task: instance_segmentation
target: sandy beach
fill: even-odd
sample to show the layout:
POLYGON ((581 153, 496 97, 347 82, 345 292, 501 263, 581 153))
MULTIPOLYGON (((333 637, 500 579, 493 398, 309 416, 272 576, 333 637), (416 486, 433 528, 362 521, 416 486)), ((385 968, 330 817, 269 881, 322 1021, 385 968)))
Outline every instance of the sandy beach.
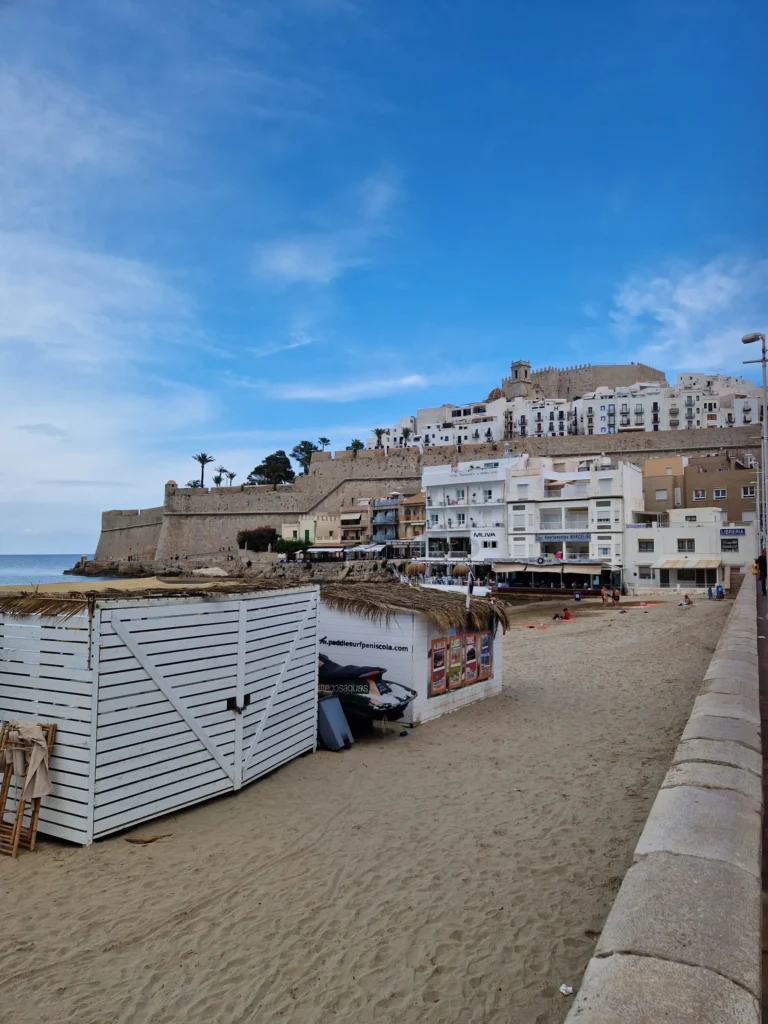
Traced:
POLYGON ((557 991, 563 981, 576 990, 722 629, 731 602, 699 602, 685 611, 671 598, 657 607, 620 613, 584 606, 571 623, 552 624, 553 605, 516 610, 505 640, 505 688, 503 694, 399 736, 399 730, 362 741, 348 752, 307 755, 236 795, 137 828, 132 835, 171 834, 144 848, 117 836, 84 850, 44 839, 38 853, 0 861, 3 921, 0 943, 0 1005, 5 1019, 25 1024, 45 1019, 83 1022, 358 1022, 545 1024, 563 1021, 571 1002, 557 991))

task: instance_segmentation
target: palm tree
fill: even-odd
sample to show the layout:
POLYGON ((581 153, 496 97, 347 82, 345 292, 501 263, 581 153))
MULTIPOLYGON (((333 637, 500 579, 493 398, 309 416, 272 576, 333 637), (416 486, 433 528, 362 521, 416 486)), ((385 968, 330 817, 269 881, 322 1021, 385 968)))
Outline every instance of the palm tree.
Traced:
POLYGON ((201 488, 200 480, 194 479, 187 481, 186 487, 191 488, 201 488))
POLYGON ((237 472, 227 471, 225 475, 226 475, 229 481, 229 486, 231 487, 232 486, 232 482, 237 475, 237 472))
POLYGON ((404 446, 407 446, 408 439, 412 433, 412 429, 408 427, 404 427, 402 430, 402 434, 404 446))
POLYGON ((202 452, 192 456, 193 460, 200 464, 201 468, 200 486, 204 487, 204 474, 205 466, 213 462, 214 461, 214 457, 204 452, 202 452))
POLYGON ((215 472, 223 478, 227 474, 227 470, 224 466, 220 465, 220 466, 216 467, 215 472))
POLYGON ((318 438, 318 442, 321 447, 321 450, 324 451, 325 447, 331 444, 330 438, 323 437, 318 438))
POLYGON ((222 483, 223 479, 222 474, 217 473, 212 479, 215 486, 220 487, 222 483))
POLYGON ((385 433, 385 428, 374 428, 373 432, 377 439, 376 444, 377 449, 382 447, 382 438, 385 433))

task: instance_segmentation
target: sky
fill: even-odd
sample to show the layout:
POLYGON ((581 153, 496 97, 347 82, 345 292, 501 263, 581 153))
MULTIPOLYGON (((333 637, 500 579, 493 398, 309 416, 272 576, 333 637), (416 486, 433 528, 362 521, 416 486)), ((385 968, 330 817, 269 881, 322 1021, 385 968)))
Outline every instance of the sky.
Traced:
POLYGON ((93 552, 103 509, 157 506, 168 478, 183 484, 199 471, 190 456, 203 449, 243 480, 267 453, 325 435, 337 449, 422 407, 483 399, 519 357, 535 366, 643 360, 673 375, 685 368, 742 373, 742 333, 768 328, 765 40, 768 8, 758 0, 583 0, 212 0, 0 0, 0 438, 6 459, 0 498, 0 553, 93 552))

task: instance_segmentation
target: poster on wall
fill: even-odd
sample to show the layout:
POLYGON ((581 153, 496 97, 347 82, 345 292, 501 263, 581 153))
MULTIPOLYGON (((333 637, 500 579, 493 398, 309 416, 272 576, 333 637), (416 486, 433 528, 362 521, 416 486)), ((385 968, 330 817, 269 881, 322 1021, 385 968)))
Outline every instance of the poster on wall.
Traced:
POLYGON ((463 639, 462 635, 455 635, 450 638, 450 647, 448 689, 454 689, 460 688, 463 684, 463 639))
POLYGON ((446 638, 432 640, 430 656, 430 666, 429 697, 445 693, 447 688, 446 665, 446 658, 448 642, 446 638))
POLYGON ((466 686, 476 682, 478 678, 477 645, 478 638, 476 634, 465 634, 464 639, 464 682, 466 686))
POLYGON ((480 680, 485 680, 491 677, 492 673, 492 638, 490 632, 480 633, 480 646, 479 669, 478 676, 480 680))

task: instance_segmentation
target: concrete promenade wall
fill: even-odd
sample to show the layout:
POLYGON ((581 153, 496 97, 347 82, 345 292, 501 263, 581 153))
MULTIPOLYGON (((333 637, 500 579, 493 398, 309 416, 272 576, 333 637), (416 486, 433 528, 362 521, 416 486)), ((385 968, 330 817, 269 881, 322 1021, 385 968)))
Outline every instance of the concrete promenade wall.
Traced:
POLYGON ((750 575, 744 582, 730 614, 670 768, 652 808, 628 870, 565 1024, 758 1024, 761 1018, 761 892, 762 754, 760 729, 755 578, 750 575))

